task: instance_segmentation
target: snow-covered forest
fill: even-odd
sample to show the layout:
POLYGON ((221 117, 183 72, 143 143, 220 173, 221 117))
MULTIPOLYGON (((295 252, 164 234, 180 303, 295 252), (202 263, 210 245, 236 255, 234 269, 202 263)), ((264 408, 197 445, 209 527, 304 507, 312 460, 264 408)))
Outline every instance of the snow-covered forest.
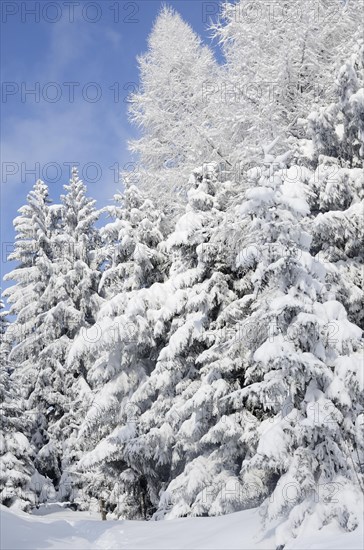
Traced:
POLYGON ((129 96, 130 118, 140 133, 130 144, 130 159, 136 159, 138 169, 123 173, 111 205, 100 210, 74 168, 61 197, 51 197, 46 181, 36 181, 14 221, 16 243, 9 259, 17 266, 3 278, 8 282, 1 304, 1 406, 0 485, 1 503, 22 515, 56 502, 79 512, 100 510, 107 519, 154 520, 224 515, 258 508, 261 533, 274 533, 274 549, 288 547, 307 525, 318 530, 332 524, 341 532, 356 532, 362 522, 364 485, 363 248, 364 69, 363 10, 362 1, 315 0, 313 9, 300 9, 299 24, 287 24, 289 6, 273 19, 248 12, 246 0, 223 3, 221 15, 210 22, 210 32, 224 54, 222 62, 170 6, 162 8, 149 37, 147 50, 138 60, 141 86, 129 96))

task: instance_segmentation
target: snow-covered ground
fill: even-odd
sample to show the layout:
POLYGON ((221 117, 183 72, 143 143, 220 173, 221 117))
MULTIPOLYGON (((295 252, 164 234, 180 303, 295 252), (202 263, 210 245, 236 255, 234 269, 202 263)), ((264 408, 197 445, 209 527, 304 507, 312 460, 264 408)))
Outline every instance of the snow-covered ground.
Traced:
MULTIPOLYGON (((47 549, 68 550, 75 549, 94 550, 129 549, 163 550, 182 549, 188 550, 211 549, 275 550, 276 546, 274 532, 264 539, 260 534, 260 518, 257 510, 249 510, 215 518, 192 518, 155 522, 127 521, 100 521, 96 514, 91 515, 87 512, 75 512, 55 507, 44 511, 42 516, 13 512, 1 506, 1 550, 22 549, 42 550, 47 549)), ((317 532, 302 532, 298 538, 286 545, 285 550, 362 550, 364 546, 363 526, 352 533, 343 533, 333 526, 329 526, 317 532)))

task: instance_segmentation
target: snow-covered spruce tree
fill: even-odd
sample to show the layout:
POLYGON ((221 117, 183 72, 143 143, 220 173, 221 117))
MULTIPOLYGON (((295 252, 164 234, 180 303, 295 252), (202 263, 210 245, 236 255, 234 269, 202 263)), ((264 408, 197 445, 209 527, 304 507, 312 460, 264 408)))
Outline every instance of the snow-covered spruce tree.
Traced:
POLYGON ((87 499, 104 494, 107 509, 122 517, 145 517, 148 502, 144 478, 126 460, 118 446, 109 443, 108 437, 115 438, 123 423, 126 434, 135 430, 136 405, 131 402, 133 394, 154 366, 153 355, 160 345, 153 337, 154 326, 149 313, 151 298, 148 299, 150 286, 159 286, 163 280, 168 266, 168 260, 158 246, 163 239, 164 224, 161 212, 132 185, 127 184, 124 194, 115 197, 117 204, 107 210, 116 219, 102 228, 103 246, 102 256, 105 262, 105 267, 100 284, 100 293, 106 299, 97 316, 95 325, 88 331, 81 331, 71 351, 70 360, 82 361, 89 366, 87 379, 91 392, 86 407, 86 414, 81 426, 77 443, 85 455, 75 469, 76 475, 83 479, 84 496, 79 499, 80 506, 87 507, 87 499))
POLYGON ((222 3, 222 17, 213 27, 215 35, 222 46, 226 61, 222 76, 220 114, 216 112, 221 140, 226 140, 226 146, 220 142, 220 146, 231 151, 229 159, 233 164, 238 160, 253 163, 259 158, 260 144, 269 142, 279 135, 282 152, 290 136, 298 136, 297 120, 310 114, 313 104, 323 105, 332 92, 332 71, 334 64, 344 60, 350 49, 349 38, 357 33, 358 22, 363 16, 361 2, 347 2, 320 0, 308 7, 304 2, 272 5, 261 3, 252 5, 242 0, 222 3))
MULTIPOLYGON (((345 529, 354 529, 358 523, 363 479, 359 466, 364 452, 362 432, 364 398, 361 360, 363 348, 362 330, 348 320, 344 306, 338 301, 336 293, 326 286, 326 267, 310 254, 311 237, 303 230, 300 222, 310 213, 306 198, 309 192, 308 185, 294 180, 295 168, 283 169, 284 158, 275 159, 267 157, 265 169, 250 171, 251 184, 236 214, 240 220, 240 230, 236 237, 237 248, 236 263, 242 277, 249 273, 254 289, 241 300, 238 318, 242 325, 249 328, 250 336, 240 341, 233 337, 226 344, 225 363, 239 355, 243 367, 241 385, 228 399, 245 416, 244 423, 250 423, 251 430, 246 428, 240 444, 245 444, 245 454, 232 491, 228 484, 204 495, 210 506, 208 513, 222 513, 231 500, 242 507, 261 503, 267 520, 281 520, 276 531, 278 545, 286 543, 303 523, 313 518, 320 526, 334 519, 345 529)), ((236 427, 230 432, 217 424, 203 439, 210 442, 223 441, 224 448, 229 449, 236 436, 236 427)))
POLYGON ((152 201, 146 198, 136 186, 126 182, 124 193, 114 195, 115 204, 102 210, 114 219, 101 229, 102 245, 101 255, 104 261, 103 272, 99 287, 100 294, 106 299, 110 299, 118 294, 143 287, 147 287, 160 280, 163 274, 160 270, 160 266, 165 260, 157 250, 157 246, 163 239, 164 226, 162 213, 154 206, 152 201))
MULTIPOLYGON (((221 272, 214 272, 220 261, 217 247, 209 247, 209 240, 217 223, 222 220, 230 189, 216 180, 217 166, 210 165, 195 171, 190 183, 189 202, 186 212, 176 224, 175 231, 160 247, 173 262, 165 283, 155 283, 149 288, 128 293, 126 301, 122 294, 109 302, 124 302, 124 314, 110 320, 105 319, 98 323, 101 330, 101 346, 107 346, 109 357, 108 366, 116 364, 119 372, 96 394, 94 406, 85 420, 91 423, 86 436, 95 434, 96 421, 100 422, 97 447, 86 438, 90 451, 80 462, 84 469, 99 463, 103 472, 97 479, 96 484, 105 474, 109 463, 108 488, 112 480, 111 473, 112 459, 121 472, 117 479, 118 489, 125 492, 119 498, 115 514, 128 517, 140 516, 147 503, 149 513, 158 506, 159 492, 184 460, 182 448, 172 457, 173 438, 182 422, 178 415, 178 407, 187 396, 189 386, 197 377, 197 370, 194 366, 194 358, 207 344, 208 336, 205 331, 223 301, 231 298, 226 275, 221 272), (107 341, 106 328, 117 329, 117 339, 107 341), (127 342, 126 328, 132 332, 133 342, 127 342), (134 505, 131 500, 134 492, 134 505), (138 510, 136 504, 143 508, 138 510)), ((115 489, 107 499, 113 508, 116 504, 117 494, 115 489)), ((202 411, 196 413, 202 419, 202 411)))
POLYGON ((37 357, 38 375, 29 399, 29 405, 42 415, 46 435, 39 432, 35 433, 33 439, 37 452, 35 464, 41 473, 51 478, 56 489, 60 491, 59 498, 68 498, 70 487, 67 477, 67 470, 74 457, 74 440, 80 420, 79 414, 84 393, 88 391, 86 380, 88 367, 81 362, 68 362, 68 353, 74 339, 81 329, 92 325, 99 305, 99 299, 97 291, 100 274, 98 270, 98 251, 99 241, 98 232, 94 225, 98 217, 98 213, 94 206, 95 201, 86 196, 86 187, 78 176, 77 170, 73 169, 69 184, 65 186, 66 194, 61 197, 62 205, 55 205, 51 211, 55 227, 52 237, 52 269, 41 299, 44 310, 38 330, 44 343, 37 357))
POLYGON ((313 239, 311 249, 313 255, 317 254, 319 259, 325 264, 327 272, 326 280, 331 286, 346 309, 350 320, 364 329, 363 305, 364 301, 362 269, 364 259, 362 243, 364 232, 364 221, 363 216, 364 202, 364 179, 362 169, 340 167, 340 159, 320 156, 318 167, 309 180, 311 188, 315 190, 315 194, 311 193, 309 202, 312 209, 317 209, 311 219, 307 220, 307 228, 312 234, 313 239))
POLYGON ((364 79, 363 75, 364 67, 364 43, 362 38, 359 39, 350 41, 350 53, 339 68, 336 78, 332 87, 333 95, 331 103, 311 112, 308 118, 308 134, 313 140, 315 159, 317 163, 319 155, 337 158, 342 167, 361 167, 364 156, 364 79))
POLYGON ((156 194, 166 207, 173 210, 173 206, 178 200, 178 195, 185 187, 192 169, 204 162, 206 158, 221 161, 221 153, 214 140, 213 129, 213 109, 207 103, 204 96, 204 91, 207 85, 216 79, 217 66, 211 51, 172 8, 164 7, 159 15, 149 38, 148 51, 139 58, 140 76, 140 89, 130 97, 131 105, 130 109, 131 119, 141 129, 142 137, 129 143, 131 150, 137 154, 138 169, 141 185, 152 197, 156 194))
MULTIPOLYGON (((229 287, 229 274, 225 273, 223 260, 220 248, 211 242, 212 236, 224 219, 224 213, 231 189, 229 182, 221 183, 218 177, 218 166, 212 163, 194 171, 190 181, 186 211, 177 221, 174 231, 163 244, 163 248, 172 261, 169 277, 162 289, 161 299, 151 307, 150 316, 154 321, 154 339, 165 338, 165 343, 156 356, 155 368, 133 396, 133 401, 141 412, 138 420, 135 437, 129 438, 124 447, 124 453, 130 463, 137 463, 144 474, 153 506, 160 509, 155 517, 163 516, 166 510, 159 506, 161 493, 171 481, 199 451, 199 440, 209 421, 218 411, 209 408, 217 394, 223 392, 219 379, 211 380, 210 394, 206 396, 203 389, 199 395, 199 366, 195 360, 210 344, 209 328, 219 313, 233 298, 234 294, 229 287)), ((181 516, 187 514, 188 509, 179 510, 181 516)))
POLYGON ((23 405, 14 382, 10 380, 11 368, 9 360, 9 347, 4 338, 8 323, 5 316, 3 300, 0 300, 0 421, 1 428, 0 441, 0 502, 5 505, 29 511, 35 503, 35 495, 31 489, 31 477, 34 472, 34 468, 32 464, 33 454, 30 444, 26 436, 29 427, 24 415, 23 405))
POLYGON ((9 261, 16 261, 18 266, 3 278, 16 282, 3 292, 10 305, 9 314, 16 316, 4 339, 11 348, 10 359, 16 367, 15 375, 21 389, 23 397, 27 399, 38 376, 38 366, 37 359, 43 344, 39 332, 41 321, 40 315, 44 311, 42 297, 50 276, 51 254, 50 234, 52 229, 50 224, 48 188, 42 181, 38 180, 27 198, 27 204, 19 209, 19 216, 15 218, 14 223, 16 238, 13 252, 9 256, 9 261))
POLYGON ((364 298, 363 290, 362 267, 364 259, 362 243, 364 232, 363 210, 364 206, 364 178, 362 168, 364 153, 364 85, 363 81, 364 55, 363 40, 355 42, 352 54, 349 59, 339 70, 336 85, 336 101, 325 107, 311 113, 308 118, 308 133, 312 138, 314 163, 318 167, 309 181, 311 192, 309 201, 312 213, 312 219, 309 223, 313 237, 312 252, 319 255, 321 261, 327 262, 328 280, 336 290, 347 310, 350 320, 364 328, 363 308, 364 298))
MULTIPOLYGON (((156 518, 192 515, 213 515, 233 512, 242 508, 241 495, 237 494, 238 479, 241 463, 246 453, 246 441, 253 435, 254 418, 250 413, 236 408, 223 398, 240 387, 244 378, 244 368, 239 345, 233 348, 231 343, 239 340, 241 327, 232 324, 239 321, 241 310, 240 301, 253 290, 249 275, 239 278, 231 261, 232 241, 236 236, 239 225, 230 212, 241 186, 225 180, 225 173, 216 171, 212 180, 205 177, 199 189, 190 191, 190 215, 197 220, 203 214, 211 223, 197 237, 204 239, 193 253, 201 274, 195 285, 187 287, 192 300, 187 299, 179 316, 173 322, 185 329, 191 312, 204 317, 203 329, 196 327, 189 339, 183 338, 179 348, 176 343, 171 351, 168 345, 161 353, 157 367, 147 382, 146 387, 153 381, 158 391, 158 401, 152 405, 151 411, 162 409, 166 394, 169 411, 160 414, 161 434, 169 428, 171 450, 170 454, 169 477, 162 487, 156 518), (200 212, 207 183, 213 196, 208 198, 216 208, 206 208, 206 212, 200 212), (184 379, 174 389, 173 380, 176 372, 185 371, 186 356, 191 364, 184 379), (219 487, 229 487, 230 499, 218 498, 219 487), (166 379, 166 370, 173 377, 169 384, 162 384, 166 379), (163 358, 163 353, 170 354, 174 353, 168 362, 163 358), (227 356, 230 347, 234 352, 227 356), (206 302, 200 301, 207 296, 206 302)), ((177 265, 182 266, 181 281, 187 276, 184 247, 178 247, 183 259, 177 265)), ((177 329, 170 339, 177 342, 180 335, 177 329)), ((178 223, 175 232, 168 240, 179 238, 178 223)), ((160 415, 148 413, 152 420, 160 415)), ((186 242, 190 242, 191 236, 187 233, 186 242)))
POLYGON ((27 435, 31 441, 36 433, 38 438, 43 439, 46 435, 46 424, 44 416, 37 406, 29 403, 29 399, 37 385, 40 374, 39 356, 44 347, 42 324, 42 316, 46 311, 46 304, 43 299, 43 295, 47 287, 52 271, 52 254, 51 237, 53 229, 49 209, 48 187, 39 179, 27 197, 27 204, 19 209, 19 216, 15 218, 14 223, 16 234, 14 249, 9 256, 9 260, 18 262, 16 268, 4 276, 5 280, 15 281, 15 283, 4 291, 10 306, 9 314, 15 316, 4 336, 4 342, 9 350, 9 360, 13 366, 11 385, 18 387, 25 402, 27 413, 30 419, 27 435))

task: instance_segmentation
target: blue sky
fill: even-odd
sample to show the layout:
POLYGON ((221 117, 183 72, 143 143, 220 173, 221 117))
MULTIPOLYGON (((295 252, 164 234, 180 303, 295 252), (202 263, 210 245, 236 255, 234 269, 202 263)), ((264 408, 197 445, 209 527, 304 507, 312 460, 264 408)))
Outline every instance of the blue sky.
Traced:
MULTIPOLYGON (((101 0, 94 2, 79 0, 75 2, 57 1, 2 1, 2 89, 1 110, 2 118, 1 151, 2 163, 1 196, 2 274, 13 267, 5 260, 14 238, 12 221, 38 176, 49 184, 51 197, 57 202, 63 186, 68 181, 70 163, 79 163, 80 173, 88 187, 90 196, 97 199, 98 206, 106 205, 120 186, 117 182, 118 169, 123 168, 130 160, 126 141, 135 134, 135 129, 128 124, 126 96, 138 85, 137 55, 145 51, 149 32, 163 2, 159 0, 101 0)), ((218 11, 220 3, 197 0, 171 0, 168 4, 173 6, 206 42, 210 42, 207 26, 208 15, 218 11)))

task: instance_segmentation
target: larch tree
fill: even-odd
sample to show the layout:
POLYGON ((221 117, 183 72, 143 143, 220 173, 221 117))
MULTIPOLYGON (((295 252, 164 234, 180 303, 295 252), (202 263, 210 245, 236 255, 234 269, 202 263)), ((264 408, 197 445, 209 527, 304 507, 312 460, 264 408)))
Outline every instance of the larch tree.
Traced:
POLYGON ((222 6, 222 14, 218 22, 213 25, 213 30, 222 47, 226 61, 223 67, 221 90, 219 134, 221 140, 226 140, 222 147, 230 152, 228 159, 232 164, 236 162, 253 165, 259 161, 262 143, 268 143, 278 136, 282 153, 304 130, 300 125, 300 119, 306 117, 315 105, 324 105, 330 98, 332 90, 332 72, 334 65, 344 59, 351 46, 347 38, 357 33, 357 23, 362 14, 361 2, 347 2, 320 0, 308 8, 304 3, 282 4, 271 5, 262 3, 253 6, 241 0, 237 2, 225 2, 222 6))
POLYGON ((190 173, 194 167, 200 165, 208 158, 212 161, 221 159, 221 153, 214 140, 213 119, 213 111, 206 100, 206 91, 212 81, 216 78, 217 66, 210 48, 202 44, 201 40, 172 8, 164 7, 157 18, 148 42, 148 51, 139 58, 140 82, 139 90, 130 96, 130 119, 141 129, 141 137, 129 143, 131 149, 136 155, 140 185, 153 197, 157 195, 167 209, 173 212, 176 203, 185 201, 185 187, 190 173))

